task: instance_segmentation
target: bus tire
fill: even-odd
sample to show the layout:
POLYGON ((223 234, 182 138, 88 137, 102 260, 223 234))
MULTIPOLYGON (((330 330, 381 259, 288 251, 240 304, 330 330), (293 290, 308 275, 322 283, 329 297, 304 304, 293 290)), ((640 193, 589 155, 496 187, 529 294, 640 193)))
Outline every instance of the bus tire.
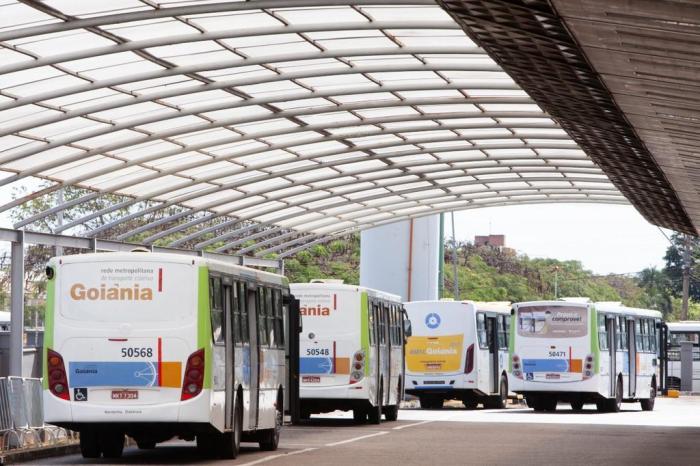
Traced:
POLYGON ((399 407, 401 395, 401 384, 399 381, 399 385, 397 388, 397 393, 396 404, 385 408, 385 419, 388 421, 397 421, 398 417, 399 407))
POLYGON ((463 398, 462 402, 464 406, 467 410, 472 410, 476 409, 478 405, 478 401, 474 398, 463 398))
POLYGON ((122 456, 124 445, 124 434, 120 432, 104 431, 100 433, 99 438, 100 447, 104 458, 119 458, 122 456))
POLYGON ((583 405, 584 405, 583 401, 579 399, 575 400, 571 400, 570 403, 571 407, 573 411, 580 411, 583 409, 583 405))
POLYGON ((271 429, 267 429, 260 434, 259 447, 261 451, 272 451, 277 450, 279 443, 279 439, 283 421, 283 413, 281 397, 279 394, 276 406, 275 417, 275 427, 271 429))
POLYGON ((364 424, 367 420, 367 413, 365 409, 363 408, 354 408, 353 411, 353 419, 355 423, 360 424, 364 424))
POLYGON ((491 409, 504 409, 507 407, 508 393, 508 384, 506 376, 502 375, 500 379, 499 388, 499 395, 491 398, 491 402, 489 404, 491 409))
POLYGON ((102 452, 100 446, 98 439, 97 433, 93 430, 84 430, 80 432, 80 450, 83 458, 100 458, 102 452))
POLYGON ((380 388, 379 396, 378 397, 376 406, 370 406, 368 413, 368 419, 370 424, 380 424, 383 409, 382 406, 383 390, 380 388))
POLYGON ((242 435, 242 426, 243 422, 242 417, 242 411, 240 397, 236 397, 239 398, 235 405, 233 419, 233 431, 223 434, 223 439, 221 447, 221 457, 225 459, 235 459, 239 454, 242 435))
POLYGON ((607 412, 618 412, 621 410, 621 406, 623 397, 623 387, 622 378, 618 376, 614 398, 608 399, 606 401, 607 412))
POLYGON ((643 411, 653 411, 654 407, 656 395, 656 382, 653 378, 650 390, 650 397, 647 399, 643 399, 640 401, 641 407, 643 411))
POLYGON ((552 412, 556 411, 558 400, 555 395, 547 398, 545 398, 542 400, 544 411, 551 412, 552 412))

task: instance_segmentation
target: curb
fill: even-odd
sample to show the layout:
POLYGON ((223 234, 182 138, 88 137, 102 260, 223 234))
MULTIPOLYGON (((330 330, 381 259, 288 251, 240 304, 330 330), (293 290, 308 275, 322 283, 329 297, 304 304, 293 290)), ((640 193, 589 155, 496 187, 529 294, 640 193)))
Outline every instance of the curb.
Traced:
POLYGON ((30 449, 11 451, 0 454, 0 465, 19 463, 37 459, 75 454, 80 452, 80 448, 79 443, 71 443, 55 446, 50 446, 30 449))

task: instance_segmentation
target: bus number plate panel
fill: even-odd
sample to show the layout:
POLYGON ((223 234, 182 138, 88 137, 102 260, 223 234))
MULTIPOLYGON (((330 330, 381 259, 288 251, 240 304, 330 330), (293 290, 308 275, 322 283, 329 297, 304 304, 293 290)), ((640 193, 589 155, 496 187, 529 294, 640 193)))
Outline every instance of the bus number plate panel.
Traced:
POLYGON ((111 400, 134 400, 138 399, 138 391, 134 390, 113 390, 111 393, 111 400))
POLYGON ((302 379, 302 383, 319 383, 321 382, 321 378, 318 376, 303 376, 302 379))

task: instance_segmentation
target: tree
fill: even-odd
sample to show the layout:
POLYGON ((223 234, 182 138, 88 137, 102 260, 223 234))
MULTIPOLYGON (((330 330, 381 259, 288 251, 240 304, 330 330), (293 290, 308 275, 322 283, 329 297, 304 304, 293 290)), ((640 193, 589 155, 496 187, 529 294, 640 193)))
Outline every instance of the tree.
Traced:
MULTIPOLYGON (((682 293, 684 236, 680 234, 676 233, 671 236, 671 244, 667 250, 664 259, 666 263, 664 271, 669 280, 669 284, 674 296, 680 297, 682 293)), ((689 294, 690 298, 696 301, 700 301, 700 281, 695 277, 700 277, 700 239, 693 237, 690 240, 690 273, 689 294)))
POLYGON ((641 306, 658 310, 665 315, 669 315, 673 312, 672 287, 672 282, 665 271, 654 268, 646 268, 637 274, 636 279, 637 285, 644 290, 641 306))

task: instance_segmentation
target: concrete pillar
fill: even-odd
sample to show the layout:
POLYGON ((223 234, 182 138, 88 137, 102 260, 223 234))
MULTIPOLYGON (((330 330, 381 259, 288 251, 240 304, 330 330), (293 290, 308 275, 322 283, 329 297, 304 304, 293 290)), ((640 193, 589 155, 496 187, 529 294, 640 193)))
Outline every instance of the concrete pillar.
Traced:
POLYGON ((439 249, 439 215, 398 222, 363 231, 361 237, 360 285, 400 295, 404 301, 431 300, 438 299, 439 249))
POLYGON ((693 341, 681 341, 681 353, 680 357, 681 361, 681 369, 680 373, 681 381, 680 390, 683 392, 691 392, 693 389, 693 341))
POLYGON ((24 315, 24 233, 20 230, 18 241, 11 243, 11 302, 9 360, 9 376, 22 376, 23 344, 23 339, 24 329, 23 325, 24 315))

